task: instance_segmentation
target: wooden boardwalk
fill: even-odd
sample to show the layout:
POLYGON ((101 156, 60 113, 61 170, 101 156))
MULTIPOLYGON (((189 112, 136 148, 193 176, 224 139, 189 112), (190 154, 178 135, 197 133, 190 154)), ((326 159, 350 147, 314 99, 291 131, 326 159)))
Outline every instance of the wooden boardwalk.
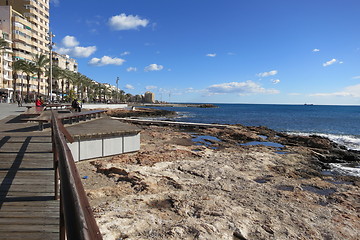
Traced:
POLYGON ((0 239, 59 239, 59 201, 54 199, 54 181, 53 158, 51 151, 51 138, 49 129, 39 133, 37 124, 23 122, 17 117, 11 116, 4 119, 0 120, 0 239))

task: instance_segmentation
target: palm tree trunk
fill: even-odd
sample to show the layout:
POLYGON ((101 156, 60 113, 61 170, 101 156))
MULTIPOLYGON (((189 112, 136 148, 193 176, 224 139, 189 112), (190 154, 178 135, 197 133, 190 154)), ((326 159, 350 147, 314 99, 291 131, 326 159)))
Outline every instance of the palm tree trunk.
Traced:
POLYGON ((26 78, 27 82, 27 91, 26 95, 27 97, 26 96, 27 101, 29 101, 29 97, 30 85, 30 77, 28 74, 26 78))
POLYGON ((62 80, 61 85, 61 91, 62 97, 61 99, 63 102, 64 98, 64 80, 62 80))
POLYGON ((40 74, 38 74, 38 84, 37 93, 39 97, 40 95, 40 74))
POLYGON ((13 102, 15 102, 16 98, 16 82, 17 78, 14 78, 13 85, 13 102))

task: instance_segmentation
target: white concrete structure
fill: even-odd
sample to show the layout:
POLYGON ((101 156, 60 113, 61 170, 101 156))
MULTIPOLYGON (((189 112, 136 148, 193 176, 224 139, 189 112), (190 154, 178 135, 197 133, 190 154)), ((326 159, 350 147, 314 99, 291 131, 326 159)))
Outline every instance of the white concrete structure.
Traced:
POLYGON ((135 126, 112 119, 104 117, 98 119, 71 125, 72 126, 66 126, 66 128, 75 141, 68 144, 75 161, 104 157, 138 151, 140 148, 140 133, 141 129, 135 126))
POLYGON ((95 139, 81 140, 79 139, 73 143, 67 143, 70 149, 75 161, 79 161, 83 160, 103 157, 121 154, 138 151, 140 148, 140 133, 133 135, 101 138, 99 139, 95 139))
POLYGON ((129 106, 126 104, 83 104, 82 107, 84 109, 100 109, 105 108, 103 109, 107 108, 111 109, 122 108, 126 108, 129 106))

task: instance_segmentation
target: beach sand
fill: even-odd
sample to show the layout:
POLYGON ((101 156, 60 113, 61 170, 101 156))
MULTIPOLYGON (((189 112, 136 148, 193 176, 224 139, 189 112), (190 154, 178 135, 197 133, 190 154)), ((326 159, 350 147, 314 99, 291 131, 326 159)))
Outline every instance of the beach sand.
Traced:
POLYGON ((298 138, 288 137, 265 128, 249 128, 238 125, 224 129, 190 130, 186 131, 170 127, 142 126, 141 139, 141 148, 140 152, 81 162, 77 164, 81 176, 88 176, 82 180, 104 239, 161 239, 294 239, 357 239, 360 235, 360 180, 355 177, 337 177, 321 174, 322 161, 333 152, 333 145, 330 141, 320 138, 298 138), (285 146, 281 148, 261 145, 239 145, 250 141, 271 141, 285 146), (201 143, 194 143, 191 138, 196 134, 213 136, 219 138, 201 143))

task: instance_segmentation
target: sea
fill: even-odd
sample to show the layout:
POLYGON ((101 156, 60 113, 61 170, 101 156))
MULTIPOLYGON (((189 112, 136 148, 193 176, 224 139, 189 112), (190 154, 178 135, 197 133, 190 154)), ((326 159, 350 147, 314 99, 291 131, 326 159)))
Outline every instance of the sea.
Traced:
MULTIPOLYGON (((241 124, 247 126, 265 126, 274 130, 292 134, 307 135, 315 134, 326 137, 333 141, 353 150, 360 150, 360 106, 316 105, 289 105, 267 104, 215 104, 217 108, 176 107, 157 107, 158 109, 176 111, 178 116, 172 120, 187 122, 230 124, 241 124)), ((349 165, 333 165, 334 171, 345 171, 345 175, 351 175, 360 176, 360 164, 357 163, 349 165)))

